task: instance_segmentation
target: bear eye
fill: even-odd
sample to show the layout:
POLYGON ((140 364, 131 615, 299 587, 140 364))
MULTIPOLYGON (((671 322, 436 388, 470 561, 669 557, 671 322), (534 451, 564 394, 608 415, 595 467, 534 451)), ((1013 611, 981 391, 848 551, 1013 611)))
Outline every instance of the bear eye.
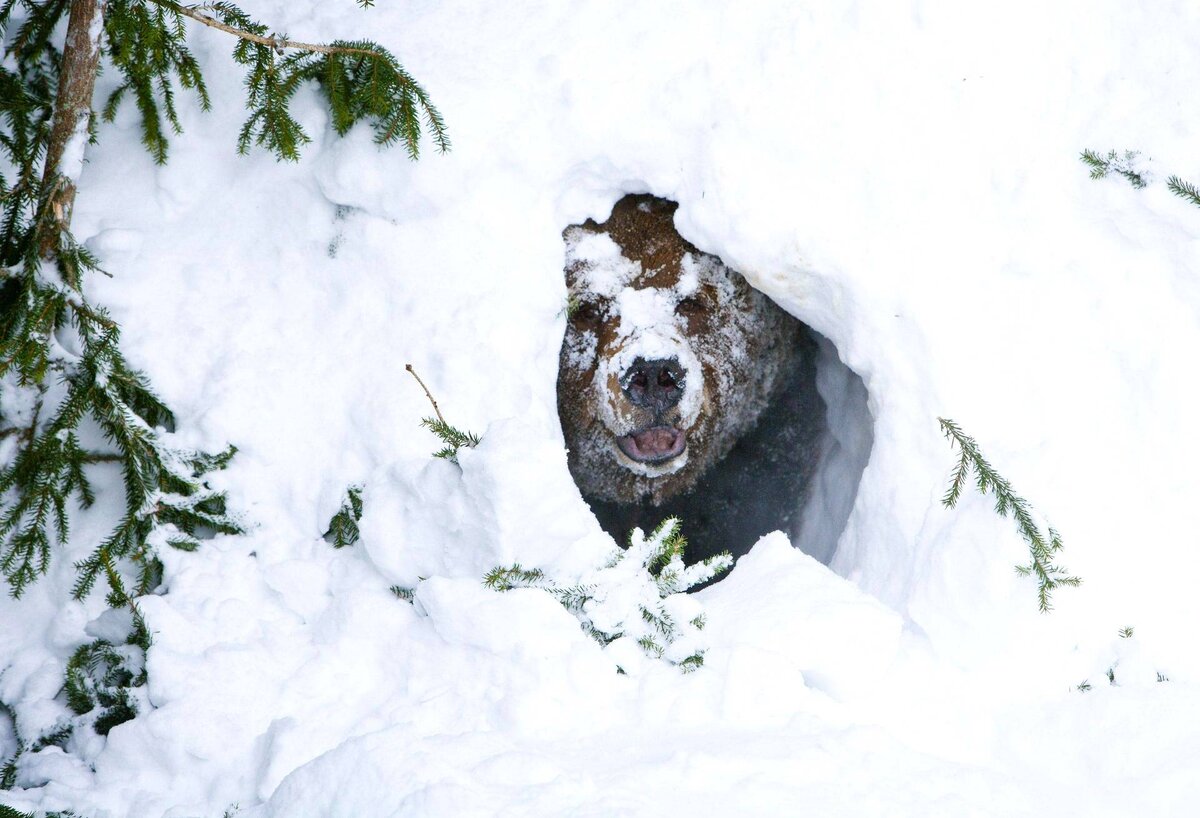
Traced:
POLYGON ((702 301, 695 297, 687 297, 682 299, 677 303, 676 310, 681 314, 687 316, 696 315, 704 311, 705 307, 702 301))
POLYGON ((577 301, 570 311, 570 319, 577 324, 586 325, 595 325, 601 320, 601 311, 600 307, 596 302, 586 301, 577 301))

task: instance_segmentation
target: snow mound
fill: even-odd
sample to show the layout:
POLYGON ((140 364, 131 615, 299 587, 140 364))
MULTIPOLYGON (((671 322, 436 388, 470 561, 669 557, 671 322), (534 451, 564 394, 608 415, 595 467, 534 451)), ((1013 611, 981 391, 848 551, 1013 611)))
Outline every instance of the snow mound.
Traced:
MULTIPOLYGON (((102 739, 27 752, 3 804, 109 818, 251 815, 478 815, 1191 816, 1200 800, 1200 653, 1194 650, 1200 521, 1195 350, 1200 348, 1200 212, 1160 183, 1172 173, 1200 181, 1197 155, 1200 16, 1193 2, 840 3, 550 2, 385 4, 351 15, 343 4, 264 0, 254 12, 299 41, 373 36, 402 58, 445 114, 456 149, 418 162, 376 147, 367 128, 336 140, 314 89, 300 90, 298 117, 315 142, 295 165, 235 154, 243 80, 217 32, 194 32, 215 111, 180 93, 181 136, 161 168, 145 156, 133 112, 126 108, 87 151, 74 227, 109 272, 86 285, 122 326, 124 349, 177 414, 179 444, 209 450, 238 445, 231 467, 213 478, 252 527, 187 554, 166 552, 163 591, 139 601, 152 634, 146 709, 102 739), (689 675, 663 663, 624 677, 568 611, 535 590, 495 594, 479 587, 484 571, 514 562, 564 578, 583 576, 613 545, 570 480, 554 390, 564 327, 563 226, 606 217, 616 200, 635 191, 678 201, 677 229, 823 338, 815 377, 825 405, 850 407, 830 426, 825 473, 812 497, 836 523, 813 531, 815 561, 770 536, 694 601, 707 612, 705 667, 689 675), (954 418, 1066 541, 1063 561, 1084 585, 1059 591, 1052 615, 1036 613, 1034 584, 1012 570, 1028 556, 1022 538, 976 494, 949 512, 941 504, 954 454, 938 433, 937 416, 954 418), (403 365, 419 371, 452 424, 484 437, 454 464, 430 459, 437 442, 419 423, 431 407, 403 365), (1156 183, 1136 191, 1119 178, 1090 180, 1080 150, 1139 149, 1156 183), (351 485, 365 484, 361 542, 336 551, 321 536, 351 485), (397 598, 390 586, 417 590, 415 604, 397 598)), ((102 595, 72 601, 73 567, 121 513, 120 474, 97 463, 98 503, 71 523, 73 542, 22 600, 0 600, 0 759, 68 715, 59 695, 67 657, 106 625, 102 595)), ((120 80, 105 71, 97 100, 120 80)))

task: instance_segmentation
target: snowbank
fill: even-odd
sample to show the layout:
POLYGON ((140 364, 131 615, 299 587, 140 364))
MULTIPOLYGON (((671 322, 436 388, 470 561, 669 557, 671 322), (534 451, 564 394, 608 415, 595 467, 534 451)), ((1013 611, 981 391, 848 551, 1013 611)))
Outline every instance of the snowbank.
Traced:
MULTIPOLYGON (((335 140, 314 91, 303 92, 302 120, 315 142, 296 166, 235 154, 240 79, 215 31, 194 33, 217 109, 203 116, 189 97, 169 165, 156 168, 141 149, 130 109, 90 147, 75 215, 77 231, 114 275, 87 284, 124 326, 126 350, 176 411, 184 443, 240 449, 221 481, 252 530, 167 559, 164 593, 141 603, 153 634, 148 710, 92 746, 34 753, 2 803, 100 816, 287 815, 1188 815, 1200 798, 1200 656, 1194 645, 1197 522, 1194 350, 1200 347, 1200 213, 1159 183, 1172 172, 1200 180, 1197 152, 1200 13, 1189 3, 849 3, 413 3, 349 13, 343 5, 269 1, 253 11, 302 41, 369 34, 398 54, 446 115, 455 150, 416 162, 375 148, 366 129, 335 140), (483 571, 516 562, 567 577, 582 574, 610 545, 569 479, 553 394, 564 311, 562 228, 606 213, 625 192, 649 192, 678 201, 677 228, 824 336, 865 384, 874 445, 829 568, 768 536, 719 583, 701 593, 710 641, 705 667, 688 676, 666 665, 626 677, 554 599, 533 589, 497 594, 479 585, 483 571), (1011 570, 1026 554, 1012 526, 975 495, 951 513, 939 505, 954 455, 936 428, 938 415, 958 419, 1003 474, 1065 535, 1063 561, 1085 584, 1057 592, 1053 615, 1036 614, 1033 584, 1011 570), (430 408, 404 364, 423 375, 450 421, 484 437, 456 466, 429 458, 437 441, 418 424, 430 408), (1137 148, 1157 183, 1137 192, 1120 180, 1091 181, 1076 157, 1082 148, 1137 148), (350 483, 366 484, 362 542, 337 552, 320 538, 350 483), (396 598, 389 586, 418 587, 416 604, 396 598)), ((77 545, 22 602, 0 601, 0 696, 29 731, 54 724, 63 663, 105 604, 67 602, 73 558, 121 499, 107 495, 76 529, 77 545)))

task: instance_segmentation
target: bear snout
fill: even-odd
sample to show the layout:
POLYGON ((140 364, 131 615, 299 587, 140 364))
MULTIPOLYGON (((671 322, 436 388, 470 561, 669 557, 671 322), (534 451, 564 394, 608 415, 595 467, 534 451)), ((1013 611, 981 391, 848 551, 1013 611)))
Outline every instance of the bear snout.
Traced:
POLYGON ((639 356, 621 378, 624 393, 629 402, 635 406, 652 412, 658 417, 678 404, 682 397, 685 384, 685 371, 677 359, 645 360, 639 356))

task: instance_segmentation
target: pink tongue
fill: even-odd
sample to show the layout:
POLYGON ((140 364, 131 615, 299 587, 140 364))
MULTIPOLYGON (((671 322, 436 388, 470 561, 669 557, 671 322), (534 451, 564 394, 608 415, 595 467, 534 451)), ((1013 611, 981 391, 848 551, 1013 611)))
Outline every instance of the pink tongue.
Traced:
POLYGON ((655 428, 640 433, 633 436, 639 451, 650 456, 666 454, 672 450, 676 442, 677 432, 669 429, 655 428))

